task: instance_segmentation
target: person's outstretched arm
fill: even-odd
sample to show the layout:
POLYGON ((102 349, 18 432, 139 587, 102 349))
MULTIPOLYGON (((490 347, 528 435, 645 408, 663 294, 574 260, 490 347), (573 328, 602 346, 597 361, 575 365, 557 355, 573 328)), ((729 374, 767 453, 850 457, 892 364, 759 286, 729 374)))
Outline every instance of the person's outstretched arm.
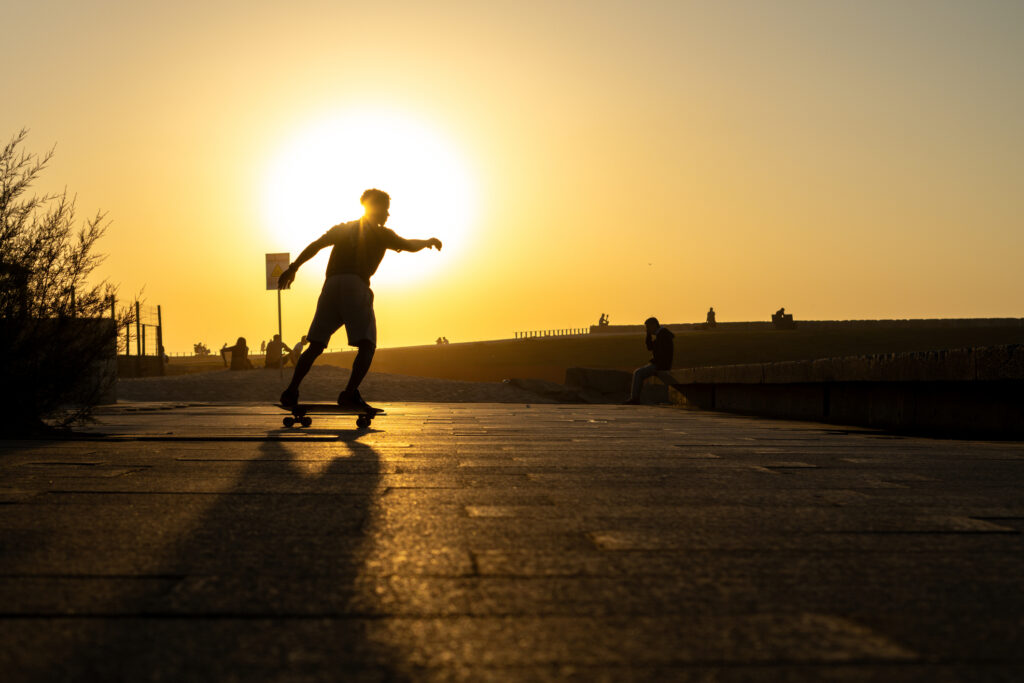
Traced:
POLYGON ((399 251, 417 252, 425 248, 436 248, 439 252, 442 248, 442 242, 436 238, 431 238, 426 240, 416 239, 406 239, 396 235, 396 239, 394 243, 394 248, 399 251))
POLYGON ((299 267, 307 261, 311 259, 323 248, 331 244, 326 235, 324 235, 308 245, 278 278, 278 289, 288 289, 294 280, 299 267))

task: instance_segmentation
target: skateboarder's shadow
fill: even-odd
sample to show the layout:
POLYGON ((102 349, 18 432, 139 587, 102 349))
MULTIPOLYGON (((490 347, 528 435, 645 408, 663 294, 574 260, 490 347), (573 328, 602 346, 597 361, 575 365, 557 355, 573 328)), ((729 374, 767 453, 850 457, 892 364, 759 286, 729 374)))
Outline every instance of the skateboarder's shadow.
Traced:
POLYGON ((359 440, 367 430, 317 430, 338 437, 339 442, 299 444, 270 439, 260 445, 260 456, 247 464, 233 491, 221 497, 179 549, 179 558, 204 577, 187 595, 198 604, 223 604, 228 612, 254 615, 272 620, 254 634, 247 632, 259 651, 226 648, 225 654, 243 669, 254 658, 264 657, 268 648, 278 651, 291 672, 296 660, 314 672, 323 672, 325 667, 344 669, 346 664, 389 661, 379 652, 371 653, 365 637, 365 626, 351 616, 358 599, 356 581, 372 548, 370 517, 380 491, 381 469, 379 453, 359 440), (308 630, 302 617, 328 620, 308 630))
MULTIPOLYGON (((228 490, 223 490, 169 552, 160 574, 180 577, 166 593, 121 605, 127 613, 172 615, 172 620, 143 618, 128 630, 120 620, 97 634, 86 656, 94 673, 124 680, 190 680, 198 671, 205 680, 232 680, 244 671, 260 672, 257 678, 273 678, 284 675, 319 677, 331 670, 341 679, 354 667, 393 680, 397 675, 388 664, 398 658, 367 637, 367 614, 374 609, 372 599, 361 598, 357 581, 373 548, 372 519, 381 484, 381 464, 377 451, 357 439, 368 434, 364 431, 339 435, 340 442, 279 440, 271 431, 228 490)), ((361 583, 372 587, 373 577, 364 577, 361 583)))

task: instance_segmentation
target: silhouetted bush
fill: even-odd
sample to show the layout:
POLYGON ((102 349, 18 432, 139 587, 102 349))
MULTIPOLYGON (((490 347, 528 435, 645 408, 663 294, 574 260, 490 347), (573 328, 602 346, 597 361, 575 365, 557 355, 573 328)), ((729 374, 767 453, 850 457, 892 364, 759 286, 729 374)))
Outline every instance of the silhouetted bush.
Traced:
POLYGON ((23 151, 27 131, 22 130, 0 149, 0 369, 0 427, 5 433, 35 431, 53 426, 64 427, 89 416, 93 407, 110 389, 110 378, 116 378, 115 326, 110 309, 114 288, 106 282, 90 283, 90 276, 103 259, 95 249, 107 226, 105 214, 99 213, 79 224, 75 214, 75 198, 64 192, 38 195, 29 192, 53 156, 53 150, 41 155, 23 151))

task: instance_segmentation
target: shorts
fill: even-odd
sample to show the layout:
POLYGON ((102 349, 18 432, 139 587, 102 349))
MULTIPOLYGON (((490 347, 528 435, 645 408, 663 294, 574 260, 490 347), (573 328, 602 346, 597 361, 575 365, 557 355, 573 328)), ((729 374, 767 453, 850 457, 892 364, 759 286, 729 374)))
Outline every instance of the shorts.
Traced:
POLYGON ((376 345, 376 322, 373 307, 374 295, 367 283, 357 275, 345 273, 329 276, 326 280, 318 300, 316 311, 307 335, 309 342, 317 343, 326 347, 332 335, 343 325, 345 326, 349 345, 355 346, 364 341, 369 341, 376 345))

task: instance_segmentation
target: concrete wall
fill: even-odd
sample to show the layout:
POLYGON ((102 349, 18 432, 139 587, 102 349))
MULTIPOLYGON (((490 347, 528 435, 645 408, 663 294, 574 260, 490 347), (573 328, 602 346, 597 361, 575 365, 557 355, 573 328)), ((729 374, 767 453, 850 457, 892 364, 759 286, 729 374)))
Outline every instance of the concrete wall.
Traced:
POLYGON ((117 376, 120 378, 130 378, 163 376, 165 371, 165 365, 160 357, 154 356, 131 356, 119 355, 117 358, 117 376))
POLYGON ((116 403, 117 398, 116 389, 117 370, 115 337, 116 331, 112 320, 105 318, 80 318, 60 321, 62 326, 68 325, 72 326, 70 332, 66 330, 58 334, 66 338, 72 336, 82 343, 81 347, 72 347, 65 350, 68 358, 77 359, 72 362, 82 362, 82 358, 90 358, 77 386, 70 390, 68 397, 68 406, 99 403, 104 404, 116 403), (110 342, 98 351, 96 344, 105 338, 110 342))
POLYGON ((672 372, 672 400, 684 407, 942 434, 1005 437, 1024 437, 1024 345, 936 351, 775 363, 681 369, 672 372))

